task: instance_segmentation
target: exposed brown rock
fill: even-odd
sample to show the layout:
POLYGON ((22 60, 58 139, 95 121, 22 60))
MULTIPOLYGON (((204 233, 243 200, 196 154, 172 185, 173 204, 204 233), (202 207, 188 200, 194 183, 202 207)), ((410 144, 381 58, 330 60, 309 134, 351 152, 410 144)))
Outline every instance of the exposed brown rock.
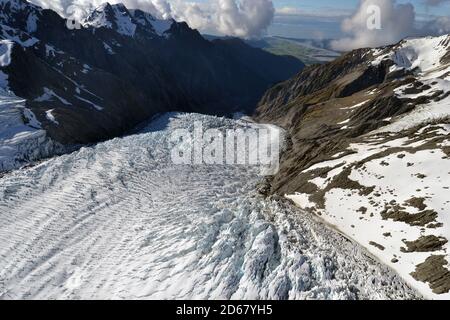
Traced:
POLYGON ((382 251, 386 250, 385 249, 385 247, 375 242, 371 241, 370 243, 369 241, 369 244, 377 248, 382 251))
POLYGON ((430 287, 435 294, 442 294, 450 292, 450 271, 445 267, 448 263, 445 258, 445 256, 437 256, 433 255, 426 259, 423 263, 418 265, 415 272, 411 273, 411 276, 417 280, 422 282, 429 283, 430 287))
POLYGON ((413 197, 405 202, 405 205, 414 207, 420 210, 421 211, 425 210, 427 207, 424 203, 426 199, 424 198, 419 198, 413 197))
POLYGON ((362 207, 356 211, 359 212, 364 215, 365 214, 367 213, 368 209, 365 207, 362 207))
POLYGON ((442 146, 442 151, 448 156, 446 157, 450 157, 450 146, 444 146, 443 148, 442 146))
POLYGON ((384 220, 392 220, 398 222, 403 222, 413 226, 425 226, 430 223, 434 222, 438 215, 436 211, 432 210, 428 210, 420 212, 415 214, 411 214, 405 211, 400 210, 398 206, 390 209, 386 209, 380 214, 384 220))
POLYGON ((404 241, 407 247, 408 248, 401 248, 401 251, 409 253, 414 252, 431 252, 441 250, 444 245, 448 243, 448 240, 442 237, 437 237, 433 235, 423 236, 417 240, 413 241, 404 241))

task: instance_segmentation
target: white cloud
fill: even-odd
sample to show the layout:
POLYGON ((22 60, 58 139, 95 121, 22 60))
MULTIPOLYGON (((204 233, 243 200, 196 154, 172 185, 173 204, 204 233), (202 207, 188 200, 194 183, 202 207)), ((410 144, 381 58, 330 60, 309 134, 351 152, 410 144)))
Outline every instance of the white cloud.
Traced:
MULTIPOLYGON (((414 6, 410 3, 402 4, 397 3, 396 0, 361 0, 356 12, 349 18, 345 19, 342 24, 342 30, 348 35, 331 43, 336 50, 348 51, 352 49, 364 47, 377 47, 395 43, 407 37, 434 35, 442 35, 450 32, 450 17, 438 17, 419 23, 416 14, 414 6), (380 29, 369 28, 368 23, 373 16, 372 6, 379 7, 380 29)), ((429 5, 437 6, 450 0, 423 0, 429 5)))
POLYGON ((365 47, 376 47, 397 42, 406 37, 414 34, 415 10, 413 4, 397 4, 395 0, 362 0, 353 16, 344 20, 342 24, 342 29, 348 36, 333 42, 332 44, 335 49, 345 51, 351 49, 365 47), (368 27, 368 19, 375 18, 371 9, 374 5, 380 9, 379 14, 380 29, 368 27))
POLYGON ((261 35, 263 31, 269 27, 273 19, 275 10, 271 0, 242 0, 238 2, 234 0, 218 0, 216 12, 214 14, 213 22, 216 24, 219 31, 224 34, 229 34, 241 37, 257 37, 261 35))
POLYGON ((427 34, 437 35, 442 34, 446 34, 450 33, 450 17, 439 17, 425 24, 423 28, 423 32, 427 34))
POLYGON ((437 6, 442 4, 446 2, 450 2, 450 0, 425 0, 425 3, 430 6, 437 6))
MULTIPOLYGON (((272 0, 210 0, 206 2, 201 2, 178 0, 110 0, 110 4, 119 3, 123 3, 129 8, 138 8, 149 12, 161 18, 167 18, 172 17, 179 21, 186 21, 191 27, 199 29, 203 31, 208 30, 226 35, 250 38, 251 37, 259 37, 265 32, 272 22, 275 12, 272 0)), ((41 6, 52 9, 64 16, 68 16, 67 8, 73 5, 89 11, 106 1, 104 0, 29 0, 32 2, 41 6)))
POLYGON ((300 9, 296 7, 282 7, 276 10, 276 14, 285 15, 299 15, 303 14, 303 11, 300 9))

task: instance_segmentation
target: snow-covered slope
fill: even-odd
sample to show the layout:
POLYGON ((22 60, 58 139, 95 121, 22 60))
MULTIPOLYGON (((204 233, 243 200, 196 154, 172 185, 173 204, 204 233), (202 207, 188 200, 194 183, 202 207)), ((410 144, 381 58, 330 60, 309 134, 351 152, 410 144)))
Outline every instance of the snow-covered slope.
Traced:
POLYGON ((449 274, 445 262, 450 260, 448 244, 450 233, 450 202, 448 196, 450 188, 450 124, 425 126, 416 133, 387 135, 381 134, 369 137, 364 141, 350 146, 347 152, 336 154, 335 159, 317 164, 301 173, 318 189, 313 194, 297 193, 288 197, 304 209, 308 208, 351 238, 359 242, 382 261, 396 270, 428 298, 449 299, 449 274), (431 263, 429 259, 434 256, 440 257, 445 264, 431 263), (423 270, 428 266, 431 270, 423 270))
POLYGON ((317 222, 308 214, 299 214, 293 207, 274 200, 265 200, 254 191, 259 180, 259 168, 236 166, 176 166, 170 162, 169 138, 175 128, 190 128, 195 121, 202 121, 204 128, 230 129, 253 127, 246 122, 198 115, 171 114, 159 118, 138 134, 110 141, 44 162, 34 167, 12 172, 0 178, 0 298, 53 299, 71 298, 76 299, 145 299, 168 298, 190 299, 213 298, 254 299, 263 298, 286 299, 352 299, 415 298, 415 293, 406 286, 388 269, 372 260, 359 248, 317 222))
POLYGON ((174 22, 172 19, 166 20, 158 20, 148 13, 138 10, 129 10, 122 4, 116 4, 112 5, 108 3, 104 3, 93 11, 83 22, 84 27, 103 28, 112 29, 125 36, 134 37, 137 27, 140 26, 144 28, 144 30, 149 31, 161 36, 167 31, 168 31, 174 22))
POLYGON ((142 26, 146 30, 150 30, 155 31, 157 35, 162 36, 168 31, 169 31, 174 21, 173 19, 158 19, 154 17, 150 14, 146 12, 139 10, 129 10, 136 24, 142 26))
POLYGON ((434 77, 438 76, 436 72, 444 73, 449 71, 446 65, 441 62, 445 55, 447 55, 450 47, 450 35, 442 35, 444 36, 436 37, 416 38, 404 40, 394 47, 388 47, 385 49, 373 49, 374 60, 371 64, 376 65, 385 60, 392 60, 395 64, 391 67, 391 71, 402 69, 412 70, 417 72, 422 77, 434 77))
MULTIPOLYGON (((385 126, 351 140, 341 140, 342 147, 333 155, 325 157, 298 173, 297 178, 305 182, 301 190, 287 196, 299 206, 313 212, 348 236, 364 246, 383 262, 398 271, 401 276, 421 292, 425 297, 433 299, 450 299, 450 255, 448 242, 450 238, 450 202, 449 198, 450 176, 450 35, 406 40, 397 45, 371 51, 374 60, 369 63, 373 66, 388 65, 389 69, 388 77, 395 73, 399 74, 398 79, 393 78, 385 87, 389 86, 391 92, 385 90, 383 94, 394 94, 393 107, 404 105, 409 111, 400 115, 383 119, 385 126)), ((340 108, 344 121, 337 123, 339 129, 344 132, 368 124, 356 122, 357 116, 367 112, 384 114, 382 109, 388 100, 382 100, 378 104, 371 103, 382 91, 381 86, 368 92, 358 93, 361 103, 348 105, 340 108)))
POLYGON ((375 59, 373 63, 375 65, 387 60, 392 60, 391 72, 402 71, 410 71, 414 73, 416 81, 400 87, 394 90, 398 98, 412 100, 411 103, 415 103, 419 98, 432 100, 421 104, 420 107, 415 109, 408 114, 402 116, 394 120, 392 124, 381 129, 380 131, 399 131, 419 125, 425 121, 444 118, 450 115, 450 35, 446 35, 439 37, 432 37, 403 40, 395 49, 374 50, 375 59))
POLYGON ((103 27, 112 29, 114 28, 119 33, 126 36, 134 36, 134 34, 137 26, 133 23, 132 18, 128 10, 123 4, 111 5, 109 3, 105 3, 93 11, 84 23, 87 26, 91 26, 95 28, 103 27))

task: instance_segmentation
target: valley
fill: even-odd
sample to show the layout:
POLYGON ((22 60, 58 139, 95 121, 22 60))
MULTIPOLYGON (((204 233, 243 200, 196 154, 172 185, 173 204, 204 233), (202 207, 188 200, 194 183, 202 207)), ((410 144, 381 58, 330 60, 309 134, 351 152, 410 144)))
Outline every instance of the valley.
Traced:
POLYGON ((250 299, 303 300, 450 299, 450 270, 449 266, 450 212, 450 35, 407 38, 396 43, 375 48, 360 48, 343 53, 332 50, 331 40, 266 37, 244 39, 203 35, 185 22, 153 15, 141 9, 129 9, 123 4, 102 4, 78 21, 79 28, 67 28, 67 20, 54 11, 20 0, 0 0, 0 299, 250 299), (256 137, 259 130, 284 134, 272 153, 277 156, 270 169, 256 165, 265 155, 259 150, 274 142, 256 137), (249 155, 239 153, 235 140, 246 148, 248 139, 249 155))
POLYGON ((115 139, 65 155, 47 160, 32 167, 11 172, 0 178, 0 299, 408 299, 421 297, 411 289, 391 270, 375 261, 360 248, 317 221, 307 212, 300 212, 284 200, 275 198, 266 199, 256 191, 261 179, 258 167, 206 165, 202 166, 172 165, 167 148, 171 133, 178 128, 186 128, 196 121, 202 121, 206 127, 224 129, 253 127, 249 122, 192 114, 168 114, 156 119, 140 132, 131 136, 115 139))

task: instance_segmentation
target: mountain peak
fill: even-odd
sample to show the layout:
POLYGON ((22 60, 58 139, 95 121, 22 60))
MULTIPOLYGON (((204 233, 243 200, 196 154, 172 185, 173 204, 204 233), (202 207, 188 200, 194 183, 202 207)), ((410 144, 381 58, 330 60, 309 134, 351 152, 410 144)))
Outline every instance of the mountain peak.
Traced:
POLYGON ((119 33, 123 35, 130 36, 134 36, 134 34, 137 26, 133 23, 133 19, 130 13, 123 3, 111 5, 110 3, 106 2, 101 5, 94 10, 84 21, 84 25, 89 26, 96 28, 100 28, 102 27, 115 30, 119 33))
POLYGON ((373 49, 372 53, 374 60, 370 63, 375 66, 384 61, 391 60, 395 64, 391 67, 391 71, 401 70, 414 71, 424 74, 429 74, 450 72, 446 58, 450 53, 450 35, 444 35, 442 36, 405 39, 396 45, 380 49, 373 49))
POLYGON ((122 3, 112 5, 107 2, 98 7, 84 20, 83 24, 86 26, 96 28, 105 28, 112 29, 123 35, 132 37, 136 34, 136 29, 139 27, 147 32, 161 36, 170 29, 174 21, 173 19, 163 20, 156 19, 149 13, 139 9, 130 10, 122 3))
POLYGON ((24 0, 0 0, 0 36, 6 39, 15 38, 17 42, 21 42, 20 38, 29 37, 23 34, 33 34, 37 30, 39 20, 42 15, 42 9, 39 7, 24 0), (20 37, 19 34, 22 34, 20 37))

